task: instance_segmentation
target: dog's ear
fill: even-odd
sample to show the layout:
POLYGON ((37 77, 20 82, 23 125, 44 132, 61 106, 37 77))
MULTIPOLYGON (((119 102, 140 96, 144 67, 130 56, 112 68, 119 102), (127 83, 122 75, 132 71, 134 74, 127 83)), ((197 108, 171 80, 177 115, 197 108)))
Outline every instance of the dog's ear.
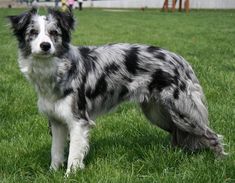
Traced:
POLYGON ((58 22, 64 29, 71 30, 74 28, 74 23, 75 23, 72 12, 71 11, 61 12, 60 10, 56 9, 49 8, 48 10, 49 14, 50 14, 58 20, 58 22))
POLYGON ((33 8, 29 10, 29 11, 19 15, 11 16, 6 17, 10 20, 11 26, 15 35, 18 37, 20 35, 24 33, 24 31, 29 23, 30 23, 30 20, 32 16, 33 15, 37 13, 37 8, 34 8, 33 6, 33 8))
POLYGON ((62 12, 57 9, 50 9, 52 8, 48 9, 49 14, 53 16, 57 21, 58 22, 58 26, 61 28, 63 36, 67 37, 66 41, 69 42, 70 40, 71 29, 72 31, 74 28, 75 21, 73 15, 71 11, 62 12))

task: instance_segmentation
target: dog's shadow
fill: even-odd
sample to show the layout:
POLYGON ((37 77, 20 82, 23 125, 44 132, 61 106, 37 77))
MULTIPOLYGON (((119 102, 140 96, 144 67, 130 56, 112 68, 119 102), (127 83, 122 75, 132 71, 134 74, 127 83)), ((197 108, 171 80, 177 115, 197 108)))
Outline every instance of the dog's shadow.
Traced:
MULTIPOLYGON (((129 135, 125 136, 116 136, 115 134, 110 136, 91 137, 90 142, 90 149, 85 159, 85 170, 90 171, 94 164, 96 164, 101 158, 104 162, 108 159, 114 159, 119 158, 123 155, 120 153, 120 149, 125 152, 126 159, 128 160, 127 164, 132 163, 138 159, 144 159, 143 157, 146 151, 150 150, 155 146, 162 146, 168 149, 169 141, 168 136, 158 136, 158 134, 154 135, 138 136, 139 135, 133 136, 129 135)), ((14 174, 16 176, 22 177, 20 176, 26 177, 35 182, 38 176, 43 175, 52 178, 56 176, 62 179, 66 170, 67 161, 64 163, 64 167, 57 172, 53 172, 49 171, 49 169, 51 158, 51 144, 48 139, 48 143, 44 143, 36 148, 27 150, 18 157, 16 161, 10 166, 15 167, 15 170, 11 169, 6 171, 6 175, 14 174)), ((68 158, 68 148, 66 148, 65 157, 68 158)))
MULTIPOLYGON (((150 151, 154 148, 164 148, 166 152, 171 149, 170 142, 170 137, 164 134, 148 134, 142 135, 142 131, 141 134, 132 135, 127 133, 125 133, 121 136, 114 134, 109 135, 111 136, 92 137, 90 140, 90 149, 85 159, 85 165, 88 166, 96 163, 98 159, 103 159, 104 161, 107 157, 113 159, 117 158, 122 156, 123 150, 129 163, 132 163, 137 160, 144 160, 144 156, 146 155, 146 151, 150 151)), ((49 169, 51 158, 51 143, 47 143, 35 149, 28 151, 22 154, 19 158, 19 163, 15 164, 24 174, 32 179, 36 178, 38 173, 48 174, 49 176, 53 176, 49 169), (24 166, 20 163, 23 158, 28 160, 24 162, 24 166)), ((66 168, 67 161, 64 162, 64 167, 60 169, 62 176, 66 168)), ((68 156, 68 146, 65 151, 65 160, 68 156)))
POLYGON ((145 134, 141 132, 140 134, 135 134, 135 135, 128 133, 123 133, 121 134, 123 135, 115 134, 108 136, 98 137, 90 140, 90 149, 88 154, 85 160, 85 164, 88 165, 94 163, 98 159, 112 158, 114 159, 119 158, 115 156, 121 156, 125 155, 126 157, 125 159, 131 163, 139 159, 144 159, 144 156, 146 156, 146 152, 148 152, 158 148, 162 149, 159 151, 164 151, 173 150, 171 145, 170 142, 170 136, 166 134, 160 134, 156 133, 156 134, 149 133, 149 134, 145 132, 145 134))
MULTIPOLYGON (((187 156, 188 152, 183 152, 180 150, 172 147, 170 141, 170 136, 160 130, 153 129, 148 133, 146 133, 146 129, 138 129, 139 133, 131 134, 128 130, 123 132, 110 133, 109 135, 98 136, 94 130, 94 136, 91 136, 90 141, 90 149, 85 159, 85 165, 89 167, 89 166, 97 163, 100 159, 105 160, 121 159, 124 154, 127 164, 140 160, 142 161, 149 160, 148 153, 150 152, 150 156, 154 153, 155 157, 162 159, 163 155, 165 159, 174 159, 174 162, 182 161, 182 156, 187 156)), ((36 177, 37 173, 45 173, 49 175, 52 173, 49 172, 51 144, 48 143, 37 149, 22 155, 22 159, 27 159, 28 165, 23 168, 25 168, 24 172, 31 177, 36 177)), ((66 168, 67 162, 66 161, 63 168, 61 170, 62 176, 66 168)), ((65 157, 67 160, 68 154, 68 146, 65 152, 65 157)), ((176 168, 180 163, 173 163, 172 166, 176 168)), ((153 167, 157 169, 162 169, 159 167, 153 167)))

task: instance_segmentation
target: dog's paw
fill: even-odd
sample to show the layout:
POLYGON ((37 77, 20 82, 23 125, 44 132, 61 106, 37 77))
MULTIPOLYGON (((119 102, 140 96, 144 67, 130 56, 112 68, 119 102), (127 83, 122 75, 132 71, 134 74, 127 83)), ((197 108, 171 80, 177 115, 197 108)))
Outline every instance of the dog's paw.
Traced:
POLYGON ((64 161, 61 161, 57 162, 52 162, 49 168, 50 171, 53 172, 57 171, 59 168, 64 167, 63 162, 64 161))
POLYGON ((50 172, 54 172, 58 170, 58 168, 54 166, 50 165, 49 170, 50 172))
POLYGON ((76 166, 72 165, 69 169, 68 167, 65 174, 65 177, 68 177, 72 174, 76 173, 76 172, 79 168, 81 170, 85 168, 85 165, 82 163, 77 164, 76 166))

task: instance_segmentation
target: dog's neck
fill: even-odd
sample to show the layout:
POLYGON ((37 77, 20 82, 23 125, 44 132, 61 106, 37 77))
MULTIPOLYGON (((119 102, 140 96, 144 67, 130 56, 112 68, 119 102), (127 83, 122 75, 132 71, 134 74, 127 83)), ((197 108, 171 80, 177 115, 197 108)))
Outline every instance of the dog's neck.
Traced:
POLYGON ((61 95, 56 82, 57 78, 56 79, 57 73, 57 66, 60 60, 60 59, 56 57, 44 58, 39 58, 30 56, 26 58, 22 56, 22 55, 19 51, 19 58, 18 60, 21 72, 25 75, 28 80, 33 84, 39 96, 53 100, 56 100, 61 95))

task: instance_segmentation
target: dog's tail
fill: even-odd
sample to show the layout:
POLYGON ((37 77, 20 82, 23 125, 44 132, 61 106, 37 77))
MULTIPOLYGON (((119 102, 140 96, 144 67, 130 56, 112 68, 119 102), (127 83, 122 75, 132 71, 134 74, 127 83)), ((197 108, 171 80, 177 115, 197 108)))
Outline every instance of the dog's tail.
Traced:
POLYGON ((198 82, 194 83, 190 81, 187 85, 186 91, 180 93, 178 101, 170 97, 165 99, 164 103, 170 108, 169 112, 172 118, 172 122, 175 124, 176 128, 173 133, 173 142, 174 144, 193 151, 205 148, 210 148, 217 155, 221 156, 226 154, 223 147, 222 140, 222 136, 217 134, 211 129, 209 127, 208 114, 208 110, 207 110, 205 98, 201 87, 198 82))

